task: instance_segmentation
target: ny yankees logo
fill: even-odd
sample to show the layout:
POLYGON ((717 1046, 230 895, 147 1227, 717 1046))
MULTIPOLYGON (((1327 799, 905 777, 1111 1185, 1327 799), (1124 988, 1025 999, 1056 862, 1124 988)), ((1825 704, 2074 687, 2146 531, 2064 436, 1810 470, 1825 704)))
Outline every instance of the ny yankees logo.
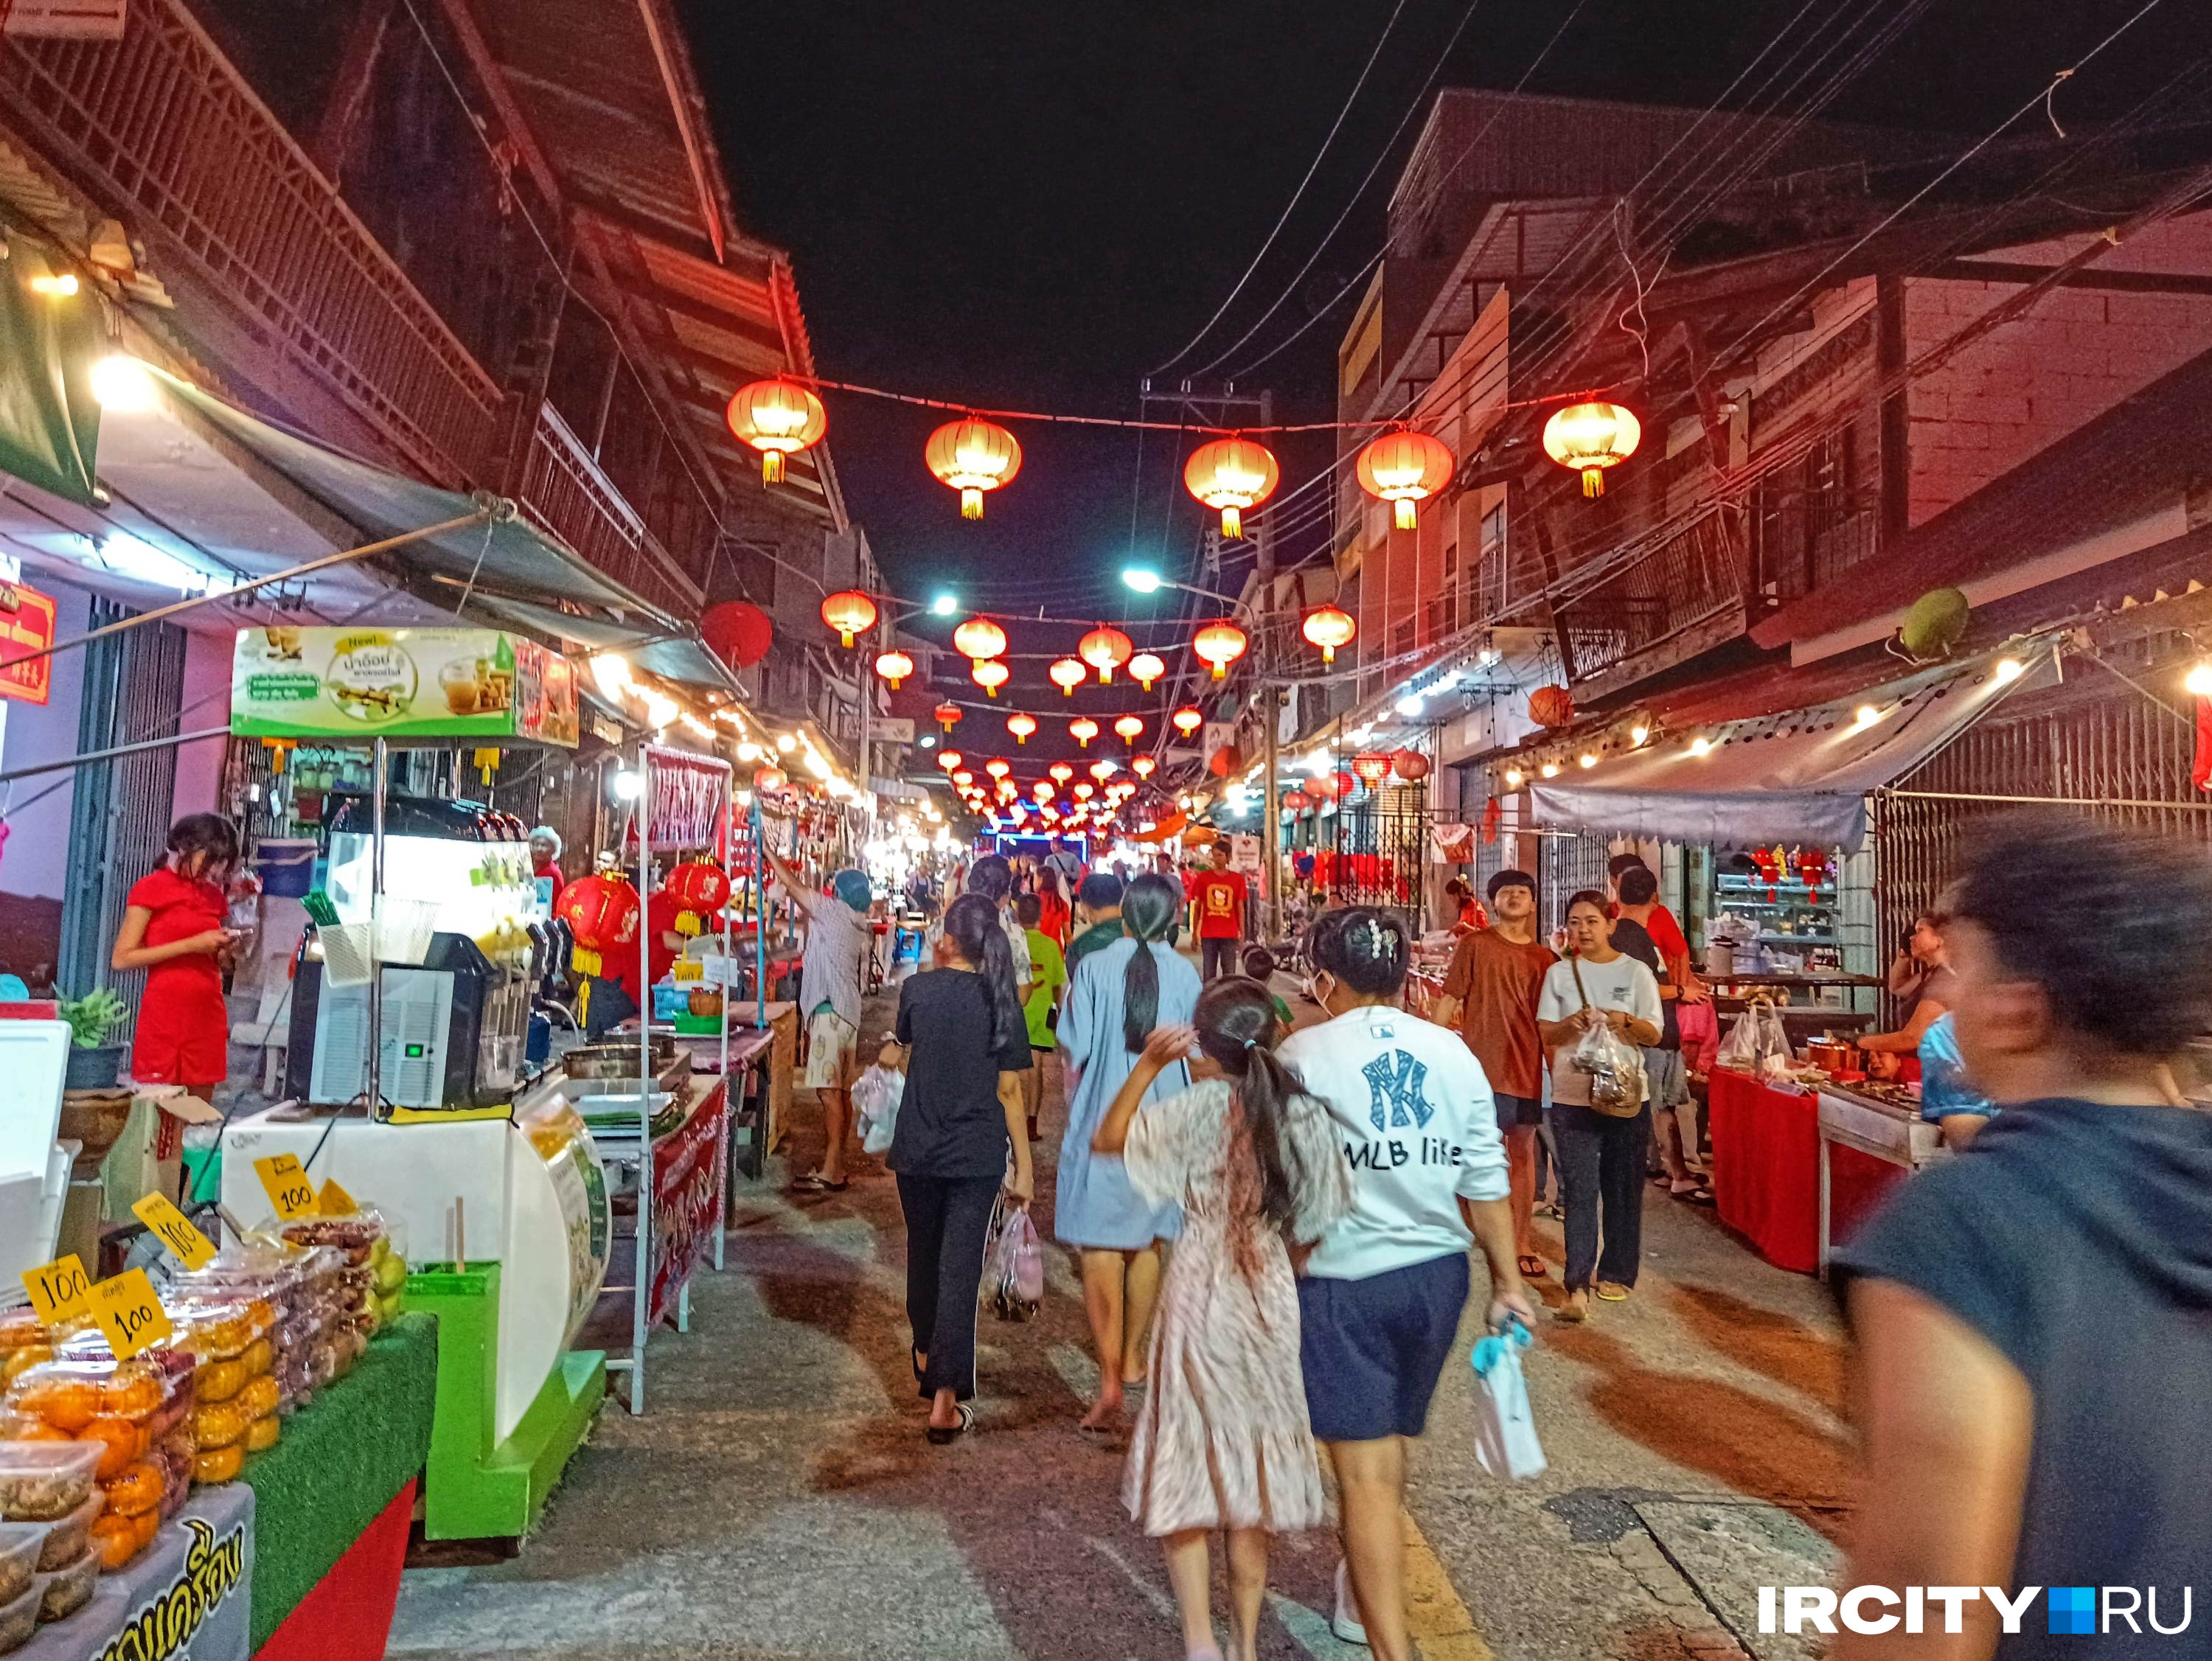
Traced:
POLYGON ((1371 1091, 1370 1118, 1376 1131, 1390 1128, 1425 1128, 1435 1112, 1425 1094, 1426 1065, 1404 1051, 1395 1051, 1390 1057, 1377 1056, 1362 1069, 1371 1091))

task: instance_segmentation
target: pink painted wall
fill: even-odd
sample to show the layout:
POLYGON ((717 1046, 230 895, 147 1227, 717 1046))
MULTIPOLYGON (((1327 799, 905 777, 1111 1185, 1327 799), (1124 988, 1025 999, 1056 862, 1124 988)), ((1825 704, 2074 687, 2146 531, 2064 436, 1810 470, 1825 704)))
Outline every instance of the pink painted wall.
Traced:
MULTIPOLYGON (((1970 346, 1908 391, 1911 523, 1924 522, 2212 346, 2212 296, 2063 288, 2045 296, 2029 313, 1970 346)), ((1916 278, 1905 284, 1907 355, 1917 356, 2021 289, 2018 283, 1916 278)), ((2106 255, 2094 269, 2203 275, 2212 271, 2212 213, 2198 213, 2150 228, 2106 255)), ((2056 264, 2087 244, 2076 238, 1995 251, 1985 258, 2016 264, 2056 264)))

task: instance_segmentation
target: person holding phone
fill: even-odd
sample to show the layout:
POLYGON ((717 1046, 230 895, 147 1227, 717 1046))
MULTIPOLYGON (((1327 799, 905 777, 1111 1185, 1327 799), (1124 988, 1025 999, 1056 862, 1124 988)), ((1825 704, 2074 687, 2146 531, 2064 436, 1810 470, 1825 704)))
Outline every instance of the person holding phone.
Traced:
POLYGON ((133 1037, 130 1073, 137 1084, 173 1084, 206 1091, 227 1080, 229 1022, 222 982, 225 964, 241 935, 227 925, 227 883, 238 864, 241 845, 231 821, 216 814, 194 814, 178 821, 168 834, 167 862, 131 886, 111 955, 111 969, 148 971, 133 1037))

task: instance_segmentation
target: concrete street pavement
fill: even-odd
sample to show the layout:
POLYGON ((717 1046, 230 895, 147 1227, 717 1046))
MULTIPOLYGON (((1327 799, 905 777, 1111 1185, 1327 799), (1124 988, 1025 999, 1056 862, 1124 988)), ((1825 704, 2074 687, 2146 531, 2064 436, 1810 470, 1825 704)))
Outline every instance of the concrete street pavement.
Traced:
MULTIPOLYGON (((890 1661, 908 1657, 1119 1661, 1181 1653, 1159 1551, 1133 1529, 1117 1499, 1122 1454, 1087 1442, 1073 1428, 1094 1377, 1072 1264, 1054 1248, 1046 1306, 1033 1324, 1004 1325, 985 1312, 977 1433, 948 1450, 927 1446, 908 1370, 902 1282, 903 1235, 892 1180, 868 1160, 847 1194, 793 1199, 781 1182, 817 1162, 820 1131, 803 1092, 795 1143, 732 1216, 728 1270, 696 1284, 691 1332, 654 1339, 647 1414, 635 1420, 611 1401, 537 1531, 512 1562, 409 1572, 389 1653, 404 1658, 544 1657, 568 1661, 890 1661)), ((1449 1368, 1415 1464, 1408 1522, 1418 1634, 1429 1661, 1575 1661, 1801 1653, 1753 1630, 1755 1587, 1824 1578, 1848 1490, 1838 1325, 1818 1283, 1766 1266, 1713 1220, 1650 1190, 1645 1264, 1638 1293, 1579 1330, 1547 1324, 1527 1368, 1550 1471, 1518 1486, 1485 1477, 1473 1458, 1468 1369, 1449 1368)), ((1279 1543, 1263 1655, 1339 1661, 1364 1655, 1328 1633, 1334 1541, 1315 1537, 1279 1543)), ((1045 1113, 1038 1220, 1047 1233, 1060 1111, 1054 1073, 1045 1113)), ((871 999, 869 1052, 895 1003, 871 999)), ((1557 1300, 1558 1225, 1548 1223, 1553 1299, 1557 1300)), ((1480 1270, 1464 1339, 1471 1343, 1482 1306, 1480 1270)))

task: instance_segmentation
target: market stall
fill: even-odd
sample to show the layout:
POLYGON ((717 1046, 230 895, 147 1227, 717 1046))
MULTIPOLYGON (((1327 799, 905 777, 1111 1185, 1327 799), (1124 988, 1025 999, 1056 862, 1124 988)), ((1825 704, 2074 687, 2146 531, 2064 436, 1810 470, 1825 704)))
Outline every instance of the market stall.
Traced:
POLYGON ((1819 1273, 1825 1264, 1825 1239, 1844 1240, 1873 1209, 1892 1183, 1905 1175, 1899 1167, 1846 1143, 1831 1147, 1820 1132, 1821 1096, 1808 1089, 1769 1083, 1729 1068, 1716 1067, 1711 1075, 1707 1125, 1712 1151, 1712 1184, 1719 1219, 1747 1239, 1771 1264, 1802 1273, 1819 1273))

